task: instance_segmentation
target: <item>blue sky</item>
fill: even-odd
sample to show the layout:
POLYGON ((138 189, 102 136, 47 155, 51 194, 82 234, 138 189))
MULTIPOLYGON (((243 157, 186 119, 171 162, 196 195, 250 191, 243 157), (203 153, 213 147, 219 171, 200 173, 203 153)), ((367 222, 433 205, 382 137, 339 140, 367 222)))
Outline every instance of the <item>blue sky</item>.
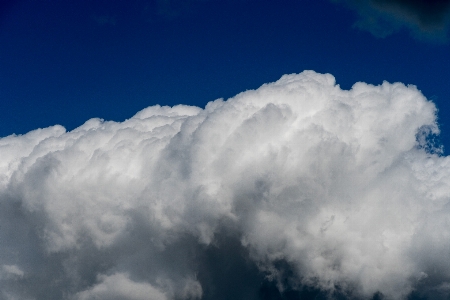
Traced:
POLYGON ((378 85, 384 80, 416 85, 426 97, 433 100, 439 108, 439 122, 442 130, 441 139, 444 145, 450 147, 450 106, 449 102, 450 88, 450 48, 443 38, 418 37, 410 26, 388 24, 385 31, 392 34, 382 37, 373 30, 359 26, 364 9, 347 3, 324 0, 240 1, 236 0, 184 1, 44 1, 16 0, 3 4, 0 22, 0 136, 25 133, 34 129, 59 124, 71 130, 93 117, 119 121, 129 118, 139 110, 154 104, 169 105, 186 104, 204 107, 207 102, 220 98, 228 98, 238 93, 278 79, 284 74, 299 73, 306 69, 333 74, 342 88, 349 89, 357 80, 378 85))

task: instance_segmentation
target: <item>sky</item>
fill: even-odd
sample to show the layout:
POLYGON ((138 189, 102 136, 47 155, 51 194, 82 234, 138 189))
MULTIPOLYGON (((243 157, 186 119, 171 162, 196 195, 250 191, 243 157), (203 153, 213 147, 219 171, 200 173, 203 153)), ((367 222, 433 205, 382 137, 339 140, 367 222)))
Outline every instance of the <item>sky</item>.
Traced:
POLYGON ((60 1, 10 0, 0 3, 0 223, 0 300, 25 299, 166 299, 400 299, 448 299, 450 295, 450 157, 446 156, 450 147, 450 46, 449 42, 450 2, 445 0, 292 0, 270 1, 244 0, 100 0, 60 1))
POLYGON ((203 107, 210 101, 220 98, 226 99, 248 89, 254 89, 265 83, 275 81, 284 74, 299 73, 306 70, 333 74, 342 88, 349 89, 356 82, 361 81, 377 85, 385 81, 416 85, 428 99, 432 99, 438 106, 444 144, 450 144, 449 130, 445 130, 450 109, 448 105, 450 67, 449 46, 441 36, 427 38, 428 31, 415 28, 406 21, 388 24, 389 15, 378 17, 386 28, 374 25, 377 36, 371 33, 370 24, 363 27, 365 19, 377 18, 376 9, 343 2, 323 0, 244 1, 238 0, 129 1, 103 0, 74 2, 10 0, 3 4, 0 25, 0 118, 2 122, 0 136, 25 133, 31 130, 59 124, 71 130, 81 125, 88 119, 96 117, 107 120, 124 121, 146 106, 186 104, 203 107), (389 31, 395 32, 384 37, 389 31))

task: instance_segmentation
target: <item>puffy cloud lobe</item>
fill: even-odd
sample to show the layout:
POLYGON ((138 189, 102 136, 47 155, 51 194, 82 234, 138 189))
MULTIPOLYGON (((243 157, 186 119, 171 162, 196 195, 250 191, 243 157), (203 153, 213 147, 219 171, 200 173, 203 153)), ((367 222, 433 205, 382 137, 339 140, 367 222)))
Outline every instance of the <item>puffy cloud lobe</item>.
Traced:
POLYGON ((145 283, 137 283, 130 280, 125 274, 120 273, 109 276, 100 276, 101 283, 86 291, 80 292, 77 298, 81 300, 96 299, 110 299, 108 300, 121 299, 146 300, 146 299, 163 300, 168 299, 162 293, 150 285, 145 283))
POLYGON ((363 30, 367 30, 378 37, 385 37, 399 30, 403 27, 409 28, 416 37, 428 39, 441 40, 446 40, 450 17, 450 1, 446 0, 429 1, 425 0, 367 0, 363 1, 345 0, 333 0, 331 1, 342 2, 357 10, 360 17, 355 26, 363 30))
POLYGON ((0 277, 0 278, 7 277, 5 278, 18 277, 23 277, 24 272, 21 270, 15 265, 3 265, 2 267, 2 271, 0 277))
MULTIPOLYGON (((25 135, 0 138, 0 253, 2 297, 28 299, 220 299, 219 294, 233 279, 214 275, 228 270, 208 266, 213 248, 222 256, 230 256, 229 266, 238 261, 248 261, 256 268, 248 267, 248 277, 256 271, 277 283, 280 290, 310 286, 328 293, 338 290, 349 297, 369 297, 378 292, 392 299, 402 299, 415 290, 434 297, 447 297, 450 283, 449 195, 450 187, 449 158, 427 152, 423 132, 438 133, 435 107, 413 86, 384 83, 378 87, 358 82, 349 90, 341 90, 331 75, 306 71, 300 74, 285 75, 280 80, 240 94, 226 101, 220 99, 209 103, 204 109, 185 106, 147 108, 121 123, 92 119, 73 131, 67 132, 59 126, 36 130, 25 135), (239 241, 236 250, 220 241, 239 241), (288 265, 291 270, 287 276, 281 265, 288 265)), ((235 291, 234 298, 257 299, 235 291)))

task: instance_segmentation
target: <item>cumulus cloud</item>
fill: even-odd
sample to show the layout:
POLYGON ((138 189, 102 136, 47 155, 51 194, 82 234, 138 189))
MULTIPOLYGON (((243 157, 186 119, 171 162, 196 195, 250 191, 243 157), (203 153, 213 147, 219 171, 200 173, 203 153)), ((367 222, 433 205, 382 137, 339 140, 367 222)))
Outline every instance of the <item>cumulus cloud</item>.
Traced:
POLYGON ((10 136, 0 139, 0 275, 1 299, 271 299, 281 299, 287 292, 301 294, 307 290, 348 298, 370 298, 376 294, 392 299, 402 299, 412 294, 436 298, 448 298, 450 281, 450 183, 449 160, 428 142, 427 136, 439 133, 434 104, 426 99, 415 86, 386 82, 378 86, 358 82, 349 90, 341 90, 332 75, 306 71, 300 74, 285 75, 280 80, 240 94, 230 99, 211 101, 204 109, 188 106, 148 107, 122 123, 92 119, 69 133, 61 125, 37 130, 20 136, 10 136))
POLYGON ((357 11, 359 15, 359 19, 355 24, 356 28, 367 30, 378 37, 385 37, 405 27, 409 29, 414 36, 423 39, 439 41, 443 41, 447 39, 448 28, 450 21, 450 1, 446 0, 431 1, 421 0, 366 0, 362 1, 346 0, 331 0, 337 2, 342 2, 346 4, 357 11))

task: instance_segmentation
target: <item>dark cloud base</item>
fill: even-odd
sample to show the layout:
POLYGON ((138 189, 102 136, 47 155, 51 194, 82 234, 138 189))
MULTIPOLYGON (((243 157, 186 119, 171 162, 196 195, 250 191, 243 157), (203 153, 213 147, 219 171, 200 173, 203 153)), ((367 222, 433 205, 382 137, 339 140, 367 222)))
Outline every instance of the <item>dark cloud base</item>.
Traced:
MULTIPOLYGON (((103 251, 97 248, 89 238, 80 243, 82 247, 69 252, 48 254, 41 239, 46 216, 38 213, 30 213, 23 209, 20 203, 13 200, 6 202, 4 197, 0 205, 0 228, 10 228, 8 236, 2 235, 2 241, 12 248, 29 249, 32 254, 27 263, 34 266, 35 274, 21 281, 11 280, 0 289, 4 293, 11 291, 22 290, 21 297, 39 300, 54 299, 64 299, 67 295, 89 287, 95 284, 97 280, 96 275, 115 267, 124 255, 133 258, 130 266, 141 280, 153 276, 147 272, 153 268, 151 263, 155 258, 146 241, 151 239, 152 235, 139 213, 134 214, 134 225, 122 242, 123 246, 103 251), (132 249, 125 246, 132 244, 132 249), (68 268, 74 272, 67 272, 68 268), (69 275, 76 274, 76 278, 69 275)), ((187 234, 177 237, 174 243, 167 245, 157 258, 167 272, 175 272, 181 268, 194 270, 203 290, 202 300, 319 300, 334 299, 338 300, 357 299, 367 299, 355 297, 348 293, 341 292, 338 285, 333 293, 319 290, 313 286, 303 286, 298 283, 303 274, 298 274, 288 261, 280 259, 272 263, 278 274, 277 278, 271 278, 270 274, 261 271, 251 256, 248 249, 242 245, 240 234, 224 225, 215 235, 214 240, 208 245, 199 244, 197 237, 187 234)), ((416 292, 412 292, 407 299, 413 300, 432 299, 428 297, 422 297, 416 292)), ((376 300, 384 299, 381 293, 375 293, 371 299, 376 300)), ((184 300, 192 298, 176 297, 175 300, 184 300)), ((8 300, 4 296, 0 295, 0 300, 8 300)))
MULTIPOLYGON (((36 274, 20 281, 12 279, 2 286, 0 290, 4 293, 21 290, 21 297, 39 300, 55 299, 64 299, 67 295, 89 287, 97 283, 96 275, 105 272, 114 267, 122 255, 134 256, 138 261, 131 264, 140 279, 152 276, 147 273, 153 266, 145 264, 154 260, 146 243, 151 237, 144 223, 140 223, 138 214, 134 215, 135 224, 122 245, 135 245, 132 249, 121 247, 100 251, 90 239, 83 240, 81 248, 68 252, 47 254, 41 240, 46 216, 38 213, 30 213, 23 209, 20 203, 13 200, 0 202, 0 228, 10 227, 9 236, 2 236, 2 241, 12 248, 29 249, 33 254, 28 260, 28 264, 32 264, 36 274), (66 271, 68 267, 76 274, 78 279, 68 276, 66 271), (138 262, 140 267, 136 268, 138 262)), ((299 276, 286 260, 278 260, 273 264, 279 273, 277 280, 269 279, 269 274, 260 271, 257 264, 251 259, 248 249, 242 246, 240 235, 225 227, 215 234, 214 241, 208 245, 199 244, 197 237, 186 234, 179 238, 172 244, 166 246, 165 251, 160 253, 157 260, 164 264, 167 272, 176 271, 181 266, 194 269, 203 290, 202 300, 226 300, 230 299, 243 300, 322 300, 329 299, 330 295, 334 299, 355 299, 338 292, 331 294, 309 286, 298 286, 297 281, 299 276), (278 289, 281 283, 282 289, 278 289)), ((382 299, 379 295, 374 295, 373 300, 382 299)), ((185 300, 190 298, 178 297, 174 300, 185 300)), ((0 295, 0 300, 7 300, 4 295, 0 295)))

